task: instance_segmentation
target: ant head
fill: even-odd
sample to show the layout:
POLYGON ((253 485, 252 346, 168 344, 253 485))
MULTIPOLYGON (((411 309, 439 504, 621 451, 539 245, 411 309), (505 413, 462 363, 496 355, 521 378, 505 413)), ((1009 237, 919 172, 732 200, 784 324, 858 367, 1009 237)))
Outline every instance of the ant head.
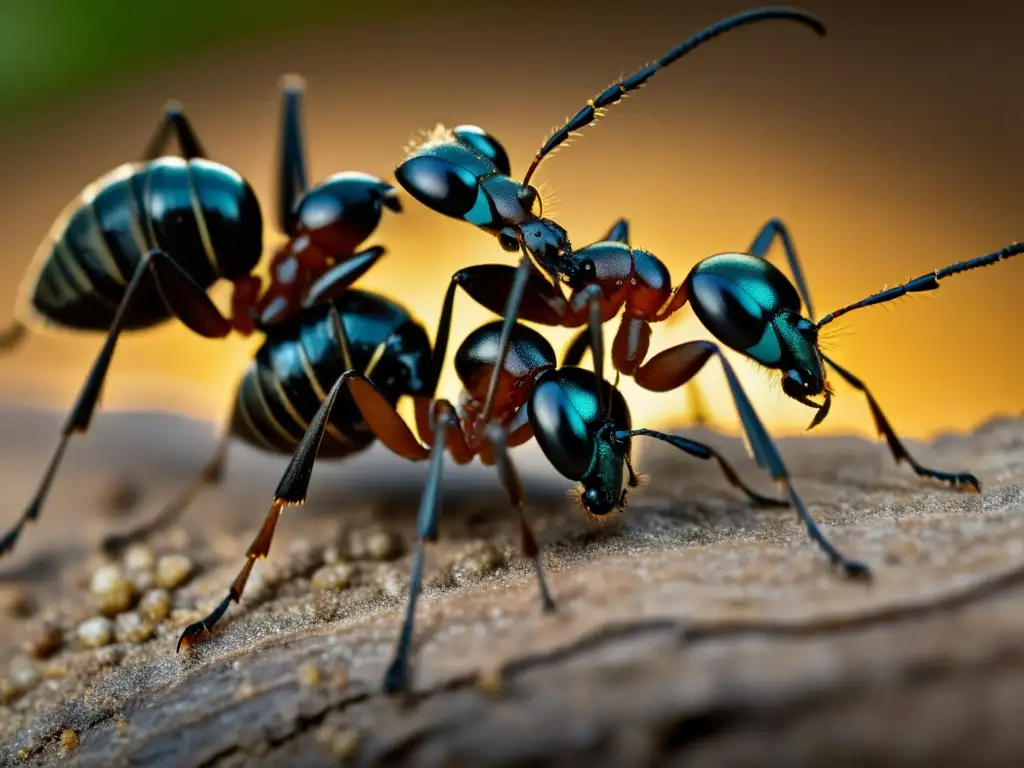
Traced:
POLYGON ((538 218, 503 228, 498 234, 499 242, 506 251, 515 251, 521 247, 525 249, 537 267, 553 279, 560 279, 570 285, 577 281, 578 264, 572 259, 573 251, 567 232, 558 224, 548 219, 538 218))
POLYGON ((315 246, 332 255, 346 255, 354 252, 359 245, 370 236, 379 224, 383 207, 396 212, 402 212, 396 188, 381 179, 361 172, 344 172, 332 176, 307 191, 296 204, 293 236, 306 235, 315 246))
POLYGON ((588 471, 581 480, 580 502, 591 517, 602 518, 621 508, 625 499, 625 479, 623 470, 625 461, 629 451, 628 438, 624 440, 616 438, 616 426, 609 422, 601 425, 594 437, 594 459, 588 471))
POLYGON ((764 259, 746 254, 731 253, 713 256, 699 262, 686 278, 686 290, 695 312, 702 323, 719 341, 768 368, 781 371, 783 391, 791 398, 808 406, 820 409, 818 421, 827 413, 829 392, 818 342, 817 325, 801 315, 801 303, 797 291, 781 271, 764 259), (820 405, 808 399, 824 393, 827 403, 820 405))
POLYGON ((521 184, 510 177, 510 165, 506 151, 495 138, 476 126, 460 126, 450 130, 439 125, 424 141, 412 147, 406 159, 395 171, 398 182, 417 200, 438 213, 465 221, 493 233, 540 216, 540 198, 536 188, 521 184))
POLYGON ((616 433, 630 430, 630 416, 628 407, 620 391, 606 381, 602 382, 604 397, 598 398, 597 381, 593 371, 575 367, 566 367, 558 369, 549 368, 538 376, 526 407, 535 438, 550 463, 562 475, 581 484, 579 500, 590 515, 606 516, 620 506, 625 488, 624 465, 630 450, 630 438, 618 438, 616 433), (606 410, 602 413, 602 401, 606 410))

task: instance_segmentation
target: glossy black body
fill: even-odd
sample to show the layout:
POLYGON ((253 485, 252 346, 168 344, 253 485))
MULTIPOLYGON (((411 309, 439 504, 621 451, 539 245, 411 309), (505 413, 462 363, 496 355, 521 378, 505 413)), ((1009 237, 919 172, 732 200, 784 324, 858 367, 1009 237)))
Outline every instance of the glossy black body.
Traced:
MULTIPOLYGON (((329 304, 316 305, 272 327, 238 387, 231 427, 234 435, 262 449, 281 454, 293 454, 327 393, 346 368, 331 306, 336 308, 348 338, 354 368, 369 377, 393 407, 402 395, 431 397, 432 389, 430 378, 431 346, 426 329, 401 306, 378 294, 350 289, 329 304)), ((318 454, 326 458, 341 458, 367 448, 375 439, 347 390, 341 390, 318 454)))
MULTIPOLYGON (((261 261, 263 224, 257 197, 245 179, 229 167, 203 159, 185 159, 168 156, 149 162, 123 165, 86 188, 58 221, 40 251, 41 264, 28 293, 29 309, 49 322, 75 329, 107 332, 138 264, 149 250, 160 248, 172 257, 202 289, 206 289, 220 278, 231 279, 245 276, 261 261)), ((157 292, 153 278, 147 275, 123 325, 126 330, 150 329, 172 317, 157 292)))
POLYGON ((792 381, 783 382, 787 393, 799 382, 798 396, 820 393, 825 385, 824 363, 817 347, 818 330, 814 323, 802 315, 802 303, 798 291, 782 272, 766 259, 744 253, 724 253, 703 259, 692 268, 685 281, 688 299, 701 323, 721 342, 769 368, 788 372, 792 381))
POLYGON ((596 379, 593 371, 577 367, 544 370, 537 378, 528 403, 528 415, 536 439, 552 465, 567 478, 578 481, 589 487, 606 478, 606 473, 617 467, 617 476, 611 476, 616 502, 622 487, 622 466, 629 452, 630 440, 613 440, 614 432, 631 430, 631 419, 628 407, 621 393, 608 382, 604 381, 603 401, 612 403, 605 414, 601 412, 596 379))
MULTIPOLYGON (((606 381, 602 381, 603 391, 598 394, 598 380, 593 371, 574 366, 557 367, 556 354, 547 339, 533 329, 516 322, 512 327, 508 350, 503 363, 503 373, 513 381, 512 405, 522 409, 514 420, 518 424, 529 423, 535 438, 551 465, 564 477, 582 483, 585 506, 593 515, 607 514, 621 502, 624 487, 623 467, 630 457, 631 437, 621 435, 631 429, 631 418, 626 401, 619 390, 606 381)), ((503 321, 493 321, 475 330, 462 342, 455 355, 456 370, 470 397, 480 398, 486 388, 497 360, 503 321)))
MULTIPOLYGON (((458 347, 454 359, 456 373, 468 392, 477 392, 489 381, 497 359, 502 321, 492 321, 472 331, 458 347)), ((524 380, 542 370, 557 365, 557 359, 554 351, 547 339, 533 328, 516 323, 504 364, 504 371, 517 381, 524 380)), ((526 386, 529 382, 525 380, 522 386, 526 386)))

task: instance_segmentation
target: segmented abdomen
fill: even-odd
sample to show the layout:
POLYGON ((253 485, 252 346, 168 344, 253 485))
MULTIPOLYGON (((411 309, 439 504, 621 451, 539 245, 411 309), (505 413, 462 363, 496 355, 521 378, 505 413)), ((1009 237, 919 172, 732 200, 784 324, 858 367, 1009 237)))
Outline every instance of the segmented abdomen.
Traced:
MULTIPOLYGON (((42 261, 29 297, 30 309, 50 322, 77 329, 103 331, 109 328, 129 282, 146 252, 156 247, 164 248, 202 288, 210 287, 216 278, 215 260, 204 242, 189 164, 184 160, 168 157, 143 165, 131 164, 119 167, 84 190, 60 217, 36 257, 42 261)), ((143 329, 162 323, 170 317, 151 277, 145 278, 127 315, 125 330, 143 329)))
MULTIPOLYGON (((243 440, 274 453, 293 453, 325 396, 346 369, 331 304, 306 309, 298 315, 272 327, 238 386, 231 432, 243 440)), ((353 367, 367 376, 393 407, 402 395, 430 395, 430 387, 420 373, 429 366, 431 349, 427 332, 398 305, 374 294, 351 290, 333 302, 350 344, 353 367)), ((347 390, 340 391, 318 455, 339 459, 367 448, 375 439, 347 390)))

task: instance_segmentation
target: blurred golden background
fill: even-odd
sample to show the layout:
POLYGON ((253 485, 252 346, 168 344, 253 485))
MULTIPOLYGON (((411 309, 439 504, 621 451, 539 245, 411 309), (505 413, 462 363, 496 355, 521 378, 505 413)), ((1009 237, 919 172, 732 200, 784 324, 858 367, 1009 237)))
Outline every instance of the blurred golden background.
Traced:
MULTIPOLYGON (((544 165, 537 179, 557 190, 557 218, 579 246, 597 238, 621 215, 632 224, 633 243, 659 254, 680 281, 698 257, 747 247, 763 221, 779 215, 794 233, 819 313, 945 264, 974 257, 1024 237, 1018 182, 1024 175, 1024 103, 1013 31, 1024 25, 1024 6, 984 0, 957 9, 934 6, 927 11, 880 0, 846 3, 809 0, 803 5, 829 25, 824 40, 790 23, 769 22, 732 33, 672 66, 544 165)), ((186 2, 148 20, 137 8, 121 22, 85 24, 60 27, 37 18, 31 28, 3 25, 20 46, 0 48, 5 120, 0 126, 0 204, 5 228, 0 268, 0 323, 7 324, 24 268, 58 212, 89 181, 140 153, 168 97, 182 101, 213 158, 243 172, 260 192, 269 225, 282 73, 300 72, 308 82, 305 110, 311 181, 345 169, 391 177, 409 139, 437 123, 478 123, 505 143, 519 177, 547 133, 600 89, 716 19, 755 4, 732 1, 653 5, 599 3, 401 4, 372 9, 322 3, 209 3, 198 13, 186 2), (78 51, 104 50, 133 34, 132 57, 39 97, 21 86, 25 73, 78 51)), ((898 430, 912 436, 970 428, 990 415, 1021 412, 1024 258, 946 281, 937 293, 853 314, 828 341, 833 357, 868 382, 898 430)), ((211 419, 221 418, 258 339, 208 342, 170 324, 151 333, 123 337, 105 391, 105 409, 168 410, 211 419)), ((400 298, 432 331, 451 272, 470 263, 512 262, 491 237, 429 211, 404 194, 405 214, 387 216, 374 238, 390 252, 359 285, 400 298)), ((69 406, 102 339, 60 333, 32 339, 18 355, 0 360, 2 400, 63 409, 69 406)), ((813 414, 788 400, 752 364, 736 364, 763 418, 780 431, 800 431, 813 414)), ((677 424, 684 406, 683 394, 650 394, 623 382, 637 425, 677 424)), ((838 397, 823 431, 872 431, 864 398, 838 383, 838 397)), ((718 427, 737 426, 721 373, 710 367, 698 377, 718 427)), ((653 351, 705 333, 687 310, 679 321, 656 325, 653 351)), ((453 343, 492 315, 459 297, 453 343)), ((449 365, 441 393, 454 398, 458 384, 449 365)), ((573 332, 562 328, 548 336, 565 345, 573 332)))

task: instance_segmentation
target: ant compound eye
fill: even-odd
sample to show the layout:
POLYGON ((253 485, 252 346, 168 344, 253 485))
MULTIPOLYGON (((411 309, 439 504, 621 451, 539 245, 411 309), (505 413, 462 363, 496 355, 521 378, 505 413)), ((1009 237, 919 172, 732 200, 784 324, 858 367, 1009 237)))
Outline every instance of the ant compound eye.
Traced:
POLYGON ((591 259, 584 259, 580 265, 580 270, 581 276, 585 279, 592 279, 596 278, 596 267, 594 263, 591 259))
POLYGON ((505 251, 512 252, 519 250, 519 239, 516 230, 511 227, 505 227, 499 232, 498 237, 500 245, 505 251))
POLYGON ((526 212, 536 216, 540 216, 540 198, 538 190, 532 186, 527 185, 519 188, 517 192, 517 197, 521 207, 526 212))

